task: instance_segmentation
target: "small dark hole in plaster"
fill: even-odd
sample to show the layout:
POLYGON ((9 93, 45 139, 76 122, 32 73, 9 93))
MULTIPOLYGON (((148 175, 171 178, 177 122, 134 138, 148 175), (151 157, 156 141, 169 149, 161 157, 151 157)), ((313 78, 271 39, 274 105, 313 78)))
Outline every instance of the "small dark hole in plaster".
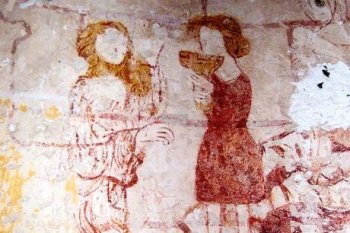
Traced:
POLYGON ((324 7, 325 5, 325 1, 323 0, 315 0, 315 3, 317 7, 324 7))
POLYGON ((323 86, 324 82, 322 82, 316 85, 321 89, 323 88, 323 86))
POLYGON ((325 76, 328 77, 330 76, 330 72, 327 70, 323 69, 322 71, 325 76))
POLYGON ((350 94, 347 94, 347 97, 350 97, 350 94))

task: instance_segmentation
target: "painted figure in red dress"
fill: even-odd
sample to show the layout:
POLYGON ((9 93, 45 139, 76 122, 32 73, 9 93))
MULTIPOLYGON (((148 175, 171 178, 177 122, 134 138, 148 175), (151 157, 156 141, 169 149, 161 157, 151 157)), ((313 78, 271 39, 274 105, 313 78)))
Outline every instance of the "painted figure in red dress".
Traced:
POLYGON ((243 36, 241 28, 237 21, 233 18, 221 15, 215 16, 198 16, 188 22, 188 34, 199 41, 199 52, 181 51, 179 57, 181 65, 193 71, 192 77, 194 98, 196 106, 203 111, 208 120, 206 130, 199 148, 196 170, 195 190, 197 203, 188 209, 178 225, 184 232, 190 231, 184 222, 185 218, 197 208, 211 204, 220 204, 221 210, 225 210, 226 205, 230 204, 235 206, 245 204, 253 204, 270 197, 272 188, 281 185, 292 174, 283 167, 274 168, 265 179, 263 172, 263 164, 262 160, 263 152, 252 137, 247 126, 252 100, 252 89, 249 77, 243 72, 236 60, 248 54, 250 50, 249 41, 243 36))
POLYGON ((225 46, 219 55, 222 60, 212 71, 216 68, 215 72, 209 72, 206 76, 195 70, 199 78, 206 78, 212 85, 210 108, 206 109, 205 114, 208 119, 207 128, 199 151, 196 170, 196 195, 198 201, 219 203, 240 204, 253 203, 260 199, 264 192, 264 182, 262 160, 262 155, 247 128, 247 122, 251 108, 252 92, 250 81, 248 77, 241 71, 235 60, 236 59, 249 53, 249 43, 243 36, 239 25, 234 19, 222 16, 217 17, 204 17, 195 19, 189 23, 191 29, 193 33, 197 33, 200 37, 203 52, 210 55, 211 51, 218 51, 217 48, 211 48, 208 42, 211 39, 210 34, 212 30, 216 30, 222 33, 225 46))

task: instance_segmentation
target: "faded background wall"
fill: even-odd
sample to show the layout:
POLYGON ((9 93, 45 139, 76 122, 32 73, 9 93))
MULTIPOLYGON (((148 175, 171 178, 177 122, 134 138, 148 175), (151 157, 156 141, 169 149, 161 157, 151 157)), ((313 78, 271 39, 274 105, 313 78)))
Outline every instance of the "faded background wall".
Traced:
MULTIPOLYGON (((317 108, 332 108, 334 112, 346 112, 338 117, 343 124, 340 126, 327 119, 318 121, 312 118, 318 113, 295 117, 290 107, 299 102, 298 92, 310 86, 320 89, 310 76, 310 70, 318 64, 328 63, 331 74, 339 72, 330 64, 345 63, 339 75, 345 76, 341 85, 334 87, 345 89, 340 93, 350 94, 349 77, 346 71, 349 58, 350 39, 349 34, 350 1, 344 0, 316 1, 312 0, 288 1, 273 0, 171 1, 110 1, 57 0, 45 1, 1 0, 0 5, 0 135, 0 232, 79 232, 75 211, 81 203, 77 174, 71 169, 66 145, 74 141, 76 119, 71 117, 69 107, 69 93, 76 80, 87 70, 87 64, 76 52, 77 32, 90 23, 105 20, 119 21, 126 26, 133 41, 134 50, 151 64, 155 64, 160 48, 164 46, 159 58, 159 66, 168 82, 166 109, 159 119, 171 129, 175 137, 174 141, 168 145, 154 143, 148 147, 143 163, 137 170, 138 182, 127 191, 128 209, 128 227, 131 232, 182 232, 176 224, 187 208, 195 203, 195 171, 198 149, 206 128, 206 119, 203 113, 197 109, 193 101, 190 72, 179 64, 179 51, 193 48, 195 42, 186 36, 186 23, 194 16, 200 14, 233 16, 239 20, 244 34, 251 44, 250 54, 238 60, 240 66, 249 77, 252 85, 252 105, 248 123, 249 131, 257 143, 265 143, 263 160, 265 176, 277 165, 284 165, 290 171, 297 162, 311 168, 308 172, 295 173, 283 182, 290 192, 288 201, 279 186, 274 188, 270 199, 250 206, 242 205, 235 207, 240 216, 236 224, 221 225, 218 205, 210 205, 208 209, 210 224, 206 224, 204 213, 197 209, 184 220, 194 232, 250 232, 247 222, 248 215, 264 218, 271 207, 277 208, 286 204, 302 202, 320 204, 332 208, 350 208, 350 187, 347 181, 350 140, 348 131, 336 132, 341 127, 345 130, 350 124, 349 110, 350 98, 340 98, 339 102, 327 100, 337 97, 340 89, 327 89, 327 80, 322 89, 328 96, 317 108), (313 80, 302 89, 295 89, 297 83, 308 78, 313 80), (311 123, 309 128, 303 128, 303 119, 311 123), (334 149, 334 143, 342 146, 338 151, 334 149), (310 182, 311 177, 318 177, 316 182, 310 182), (277 135, 285 136, 281 137, 270 138, 277 135)), ((314 217, 318 221, 298 223, 302 232, 327 232, 322 226, 322 217, 314 217)), ((340 232, 349 232, 350 228, 346 228, 348 214, 341 214, 341 226, 334 228, 340 232)), ((309 109, 314 109, 318 99, 314 96, 315 102, 307 101, 308 95, 303 96, 309 109)), ((323 78, 321 65, 319 77, 323 78)))

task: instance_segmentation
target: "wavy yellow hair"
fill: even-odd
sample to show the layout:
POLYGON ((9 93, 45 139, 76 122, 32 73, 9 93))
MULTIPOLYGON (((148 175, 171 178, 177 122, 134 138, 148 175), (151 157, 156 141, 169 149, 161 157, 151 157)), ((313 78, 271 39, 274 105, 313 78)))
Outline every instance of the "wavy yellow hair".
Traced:
POLYGON ((133 52, 132 42, 126 27, 119 22, 109 21, 103 21, 95 23, 89 24, 85 29, 78 34, 76 45, 78 55, 86 60, 88 64, 88 69, 85 75, 90 78, 94 78, 106 75, 111 74, 122 80, 128 92, 132 93, 138 96, 145 96, 151 89, 151 66, 141 58, 135 58, 133 52), (95 44, 98 35, 103 34, 107 28, 113 28, 123 33, 128 40, 127 47, 127 51, 123 60, 120 64, 114 64, 106 61, 97 53, 95 44))

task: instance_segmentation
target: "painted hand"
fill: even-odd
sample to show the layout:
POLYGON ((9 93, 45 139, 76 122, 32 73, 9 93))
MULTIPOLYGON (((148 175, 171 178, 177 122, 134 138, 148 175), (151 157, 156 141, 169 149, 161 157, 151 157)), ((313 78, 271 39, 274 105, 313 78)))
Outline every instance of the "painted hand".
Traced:
POLYGON ((161 142, 165 145, 167 145, 171 143, 174 139, 174 135, 172 131, 167 127, 167 125, 159 123, 154 124, 148 125, 144 127, 137 133, 136 138, 136 145, 142 148, 143 147, 147 144, 151 142, 161 142))
POLYGON ((212 84, 203 77, 200 76, 196 74, 195 74, 191 76, 191 77, 193 85, 193 96, 196 103, 209 103, 211 100, 211 92, 213 91, 213 87, 212 84))

